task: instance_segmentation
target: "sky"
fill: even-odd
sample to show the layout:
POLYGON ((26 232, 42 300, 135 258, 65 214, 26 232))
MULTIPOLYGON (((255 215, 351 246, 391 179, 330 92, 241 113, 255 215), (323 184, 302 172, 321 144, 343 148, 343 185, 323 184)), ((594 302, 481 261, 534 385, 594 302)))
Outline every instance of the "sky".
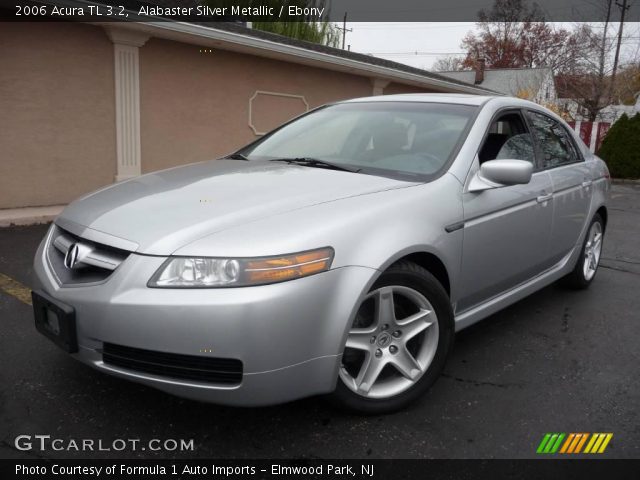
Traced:
POLYGON ((475 29, 475 23, 471 22, 463 23, 448 23, 444 22, 426 23, 411 23, 407 22, 389 23, 382 22, 370 23, 353 22, 346 25, 353 30, 347 33, 345 44, 351 46, 351 50, 366 54, 370 54, 410 65, 418 68, 429 69, 437 58, 453 53, 463 53, 460 44, 462 39, 468 31, 475 29))
MULTIPOLYGON (((440 57, 458 53, 464 53, 460 46, 461 41, 468 31, 476 30, 476 24, 472 22, 460 22, 456 23, 438 22, 429 23, 389 22, 366 23, 362 22, 349 22, 346 27, 353 30, 347 33, 345 44, 351 46, 351 50, 361 53, 369 54, 428 70, 432 68, 434 62, 440 57)), ((621 54, 623 58, 635 57, 640 60, 640 23, 626 23, 625 29, 631 37, 625 40, 621 54)), ((557 22, 555 25, 570 29, 574 28, 574 24, 557 22)), ((616 23, 612 28, 610 35, 614 34, 613 28, 618 28, 616 23)))

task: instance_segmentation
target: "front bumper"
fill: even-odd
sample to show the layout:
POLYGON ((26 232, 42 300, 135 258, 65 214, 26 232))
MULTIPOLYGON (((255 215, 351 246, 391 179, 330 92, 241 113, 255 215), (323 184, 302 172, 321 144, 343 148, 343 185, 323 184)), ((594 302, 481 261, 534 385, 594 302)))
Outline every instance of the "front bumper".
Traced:
POLYGON ((41 289, 52 297, 75 308, 79 352, 73 357, 101 371, 151 386, 176 395, 197 400, 240 406, 270 405, 334 390, 346 334, 360 297, 366 291, 376 271, 367 267, 350 266, 287 282, 253 287, 209 289, 168 289, 148 288, 145 284, 166 258, 131 254, 103 284, 87 286, 61 286, 51 270, 43 241, 36 255, 34 267, 41 289), (105 364, 101 355, 104 342, 153 351, 187 355, 198 355, 242 360, 243 367, 242 381, 234 386, 179 379, 136 371, 105 364))

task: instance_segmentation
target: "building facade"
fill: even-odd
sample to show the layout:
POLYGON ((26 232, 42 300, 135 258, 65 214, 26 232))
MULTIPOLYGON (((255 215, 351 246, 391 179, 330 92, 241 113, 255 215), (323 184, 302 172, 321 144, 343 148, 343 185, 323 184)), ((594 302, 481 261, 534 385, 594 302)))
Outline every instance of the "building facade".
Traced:
POLYGON ((63 205, 84 194, 111 183, 156 170, 215 158, 230 152, 289 119, 325 103, 354 97, 409 92, 488 93, 482 88, 381 59, 297 41, 235 25, 201 25, 175 22, 86 24, 77 22, 51 23, 6 23, 0 29, 0 209, 40 206, 63 205))

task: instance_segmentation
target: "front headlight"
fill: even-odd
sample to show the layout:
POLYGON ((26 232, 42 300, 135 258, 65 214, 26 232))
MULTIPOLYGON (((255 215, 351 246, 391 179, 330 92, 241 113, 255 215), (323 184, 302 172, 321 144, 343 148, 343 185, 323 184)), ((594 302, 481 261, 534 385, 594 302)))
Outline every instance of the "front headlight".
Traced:
POLYGON ((184 257, 174 257, 167 259, 148 282, 148 287, 173 288, 201 288, 251 286, 285 281, 303 277, 326 271, 330 268, 334 252, 332 248, 326 247, 320 249, 282 256, 230 259, 232 258, 184 257))

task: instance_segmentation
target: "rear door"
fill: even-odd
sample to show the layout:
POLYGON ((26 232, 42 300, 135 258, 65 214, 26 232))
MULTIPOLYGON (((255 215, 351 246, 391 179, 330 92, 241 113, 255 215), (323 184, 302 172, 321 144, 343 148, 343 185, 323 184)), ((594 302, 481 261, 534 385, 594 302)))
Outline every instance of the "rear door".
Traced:
POLYGON ((527 117, 542 163, 542 169, 550 175, 553 187, 553 222, 550 241, 550 252, 553 263, 557 263, 573 249, 587 220, 590 205, 592 184, 588 168, 581 153, 571 135, 561 123, 549 116, 536 111, 527 111, 527 117))
POLYGON ((548 172, 541 169, 536 160, 533 139, 521 111, 516 109, 500 112, 494 119, 479 150, 476 169, 485 161, 497 159, 516 159, 529 161, 534 164, 534 173, 529 184, 499 187, 479 192, 467 192, 463 193, 464 218, 464 233, 463 256, 461 271, 461 289, 456 311, 461 312, 516 286, 548 268, 549 264, 549 241, 552 223, 553 204, 551 179, 548 172))

